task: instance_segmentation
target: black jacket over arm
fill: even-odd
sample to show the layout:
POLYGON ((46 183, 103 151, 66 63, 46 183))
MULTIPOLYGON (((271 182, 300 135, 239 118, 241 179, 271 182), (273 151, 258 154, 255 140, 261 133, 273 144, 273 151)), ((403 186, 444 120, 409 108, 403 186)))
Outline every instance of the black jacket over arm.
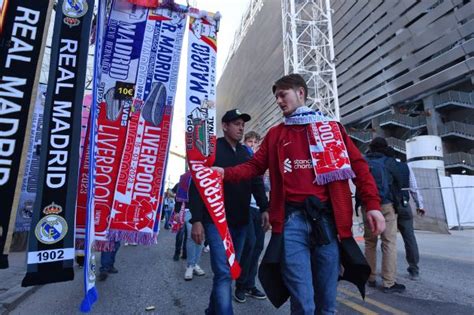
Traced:
MULTIPOLYGON (((242 181, 238 183, 224 183, 224 199, 227 221, 230 226, 241 226, 249 223, 249 208, 252 192, 260 209, 263 211, 268 208, 268 200, 265 193, 263 181, 260 176, 249 181, 242 181)), ((242 164, 251 158, 246 148, 238 143, 235 151, 229 143, 223 138, 218 138, 216 146, 216 158, 213 166, 226 167, 242 164)), ((205 207, 204 203, 200 197, 196 187, 192 181, 190 186, 189 195, 189 206, 192 216, 191 223, 197 222, 210 223, 212 220, 205 207)))

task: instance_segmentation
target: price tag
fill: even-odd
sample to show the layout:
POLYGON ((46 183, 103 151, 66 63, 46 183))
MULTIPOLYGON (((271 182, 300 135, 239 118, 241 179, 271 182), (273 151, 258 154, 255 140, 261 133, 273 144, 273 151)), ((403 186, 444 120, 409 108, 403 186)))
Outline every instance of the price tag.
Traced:
POLYGON ((118 100, 132 100, 134 96, 135 92, 135 88, 134 84, 125 82, 117 81, 116 84, 115 89, 114 98, 118 100))

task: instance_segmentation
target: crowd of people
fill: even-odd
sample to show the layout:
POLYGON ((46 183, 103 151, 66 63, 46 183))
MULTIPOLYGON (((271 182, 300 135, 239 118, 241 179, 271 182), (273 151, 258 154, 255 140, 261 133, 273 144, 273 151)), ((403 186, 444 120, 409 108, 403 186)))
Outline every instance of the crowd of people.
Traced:
MULTIPOLYGON (((277 307, 290 298, 291 314, 335 314, 337 286, 343 262, 340 253, 346 240, 352 240, 353 197, 348 180, 356 185, 356 211, 362 212, 365 228, 365 255, 361 255, 369 271, 363 281, 370 287, 377 287, 376 249, 380 236, 382 249, 381 290, 386 293, 399 293, 405 291, 405 285, 397 282, 396 233, 400 231, 404 240, 410 278, 416 280, 419 276, 419 259, 418 248, 413 230, 413 217, 409 201, 411 195, 417 207, 417 214, 424 215, 423 201, 416 188, 416 180, 407 164, 396 159, 394 152, 383 138, 377 137, 370 143, 370 151, 364 156, 353 143, 341 124, 305 106, 308 91, 305 81, 300 75, 291 74, 281 78, 273 84, 272 91, 284 118, 282 123, 269 129, 262 141, 255 131, 245 132, 245 125, 252 117, 235 109, 227 111, 221 120, 223 137, 217 139, 214 169, 223 177, 226 217, 235 250, 236 258, 242 269, 240 276, 233 284, 223 242, 188 172, 181 176, 179 183, 165 193, 163 208, 164 229, 176 233, 174 261, 185 260, 184 279, 188 281, 207 272, 200 266, 201 253, 210 249, 210 265, 213 275, 213 282, 205 314, 233 314, 232 300, 244 304, 249 297, 261 300, 268 299, 277 307), (265 235, 270 229, 272 237, 260 264, 265 235)), ((108 274, 117 272, 114 262, 119 243, 114 252, 102 254, 99 280, 105 280, 108 274)), ((361 249, 357 246, 348 252, 355 257, 361 249)))

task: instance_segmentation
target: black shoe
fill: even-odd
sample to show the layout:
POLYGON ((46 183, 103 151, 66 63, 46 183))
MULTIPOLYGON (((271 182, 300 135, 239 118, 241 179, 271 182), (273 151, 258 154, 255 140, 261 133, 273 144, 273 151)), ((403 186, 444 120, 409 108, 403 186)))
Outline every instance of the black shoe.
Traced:
POLYGON ((241 289, 238 289, 236 288, 233 296, 236 301, 240 303, 244 303, 246 302, 245 291, 241 289))
POLYGON ((108 276, 107 272, 103 271, 102 270, 99 274, 98 279, 100 281, 104 281, 106 280, 108 276))
POLYGON ((411 280, 415 280, 415 281, 419 279, 419 273, 417 272, 409 272, 409 277, 411 280))
POLYGON ((405 291, 406 287, 404 285, 396 283, 390 287, 384 287, 383 290, 384 293, 401 293, 405 291))
POLYGON ((116 267, 111 267, 107 272, 111 274, 115 274, 118 273, 118 269, 114 268, 116 267))
POLYGON ((262 300, 267 298, 267 296, 262 292, 255 287, 254 288, 245 290, 245 295, 252 297, 256 299, 262 300))
POLYGON ((367 281, 367 283, 368 287, 375 288, 376 286, 376 282, 375 280, 373 281, 367 281))
POLYGON ((173 257, 174 262, 175 261, 179 261, 179 254, 175 254, 173 257))

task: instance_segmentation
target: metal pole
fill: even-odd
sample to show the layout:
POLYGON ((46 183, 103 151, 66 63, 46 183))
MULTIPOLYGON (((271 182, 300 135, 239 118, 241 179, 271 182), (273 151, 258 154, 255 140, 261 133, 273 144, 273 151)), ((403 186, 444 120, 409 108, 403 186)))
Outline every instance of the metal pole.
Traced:
POLYGON ((454 184, 452 176, 450 178, 451 180, 453 196, 455 205, 457 219, 458 221, 458 230, 461 231, 462 229, 461 223, 460 220, 460 216, 457 202, 456 193, 454 188, 454 184))
POLYGON ((328 23, 327 27, 328 27, 329 50, 330 56, 330 60, 332 71, 332 80, 333 96, 333 100, 335 119, 339 121, 340 119, 340 112, 338 99, 337 80, 335 61, 334 43, 333 39, 332 20, 332 12, 330 4, 330 0, 326 0, 326 11, 328 23))
POLYGON ((292 37, 291 44, 292 42, 292 51, 293 69, 288 71, 292 71, 294 73, 298 73, 299 71, 298 61, 297 48, 298 39, 297 36, 296 15, 296 7, 295 0, 290 0, 290 10, 291 14, 290 18, 292 37))

